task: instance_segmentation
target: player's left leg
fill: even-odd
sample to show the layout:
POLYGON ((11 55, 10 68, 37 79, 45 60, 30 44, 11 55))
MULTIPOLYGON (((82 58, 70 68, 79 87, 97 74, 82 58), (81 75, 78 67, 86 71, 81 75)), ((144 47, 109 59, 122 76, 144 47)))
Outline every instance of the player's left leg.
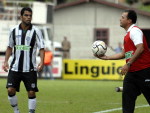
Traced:
POLYGON ((149 104, 150 106, 150 75, 149 77, 150 72, 150 68, 145 68, 147 69, 142 70, 140 74, 139 72, 139 74, 141 78, 139 85, 140 85, 141 91, 149 104))
POLYGON ((33 72, 24 73, 24 76, 23 81, 25 85, 26 89, 28 93, 28 105, 29 113, 35 113, 36 105, 37 101, 36 103, 36 93, 34 92, 38 92, 37 83, 37 72, 33 71, 33 72))
POLYGON ((36 96, 34 91, 28 91, 28 99, 29 97, 28 101, 28 105, 29 113, 35 113, 36 105, 37 101, 36 103, 36 96))
POLYGON ((149 93, 150 89, 150 88, 147 88, 147 90, 143 91, 142 92, 148 103, 150 106, 150 91, 149 93))

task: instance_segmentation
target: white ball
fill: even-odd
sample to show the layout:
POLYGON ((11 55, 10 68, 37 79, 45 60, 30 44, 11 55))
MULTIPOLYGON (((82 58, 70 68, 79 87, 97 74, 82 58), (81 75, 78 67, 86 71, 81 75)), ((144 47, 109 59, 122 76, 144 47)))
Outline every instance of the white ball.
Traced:
POLYGON ((92 45, 92 51, 94 55, 102 56, 106 53, 107 49, 107 47, 105 43, 106 42, 100 41, 102 40, 99 40, 95 41, 92 45))

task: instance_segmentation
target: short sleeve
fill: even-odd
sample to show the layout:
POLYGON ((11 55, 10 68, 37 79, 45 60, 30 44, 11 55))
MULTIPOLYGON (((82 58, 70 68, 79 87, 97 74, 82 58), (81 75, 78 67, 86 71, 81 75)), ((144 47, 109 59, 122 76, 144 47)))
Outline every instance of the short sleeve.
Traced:
POLYGON ((135 46, 139 44, 143 43, 143 33, 139 28, 135 27, 131 29, 130 33, 130 37, 133 42, 135 46))
POLYGON ((14 47, 14 43, 13 34, 13 30, 10 30, 9 37, 8 46, 12 48, 14 47))
POLYGON ((44 41, 43 36, 40 30, 38 29, 36 29, 36 33, 37 43, 38 49, 40 49, 44 48, 44 41))

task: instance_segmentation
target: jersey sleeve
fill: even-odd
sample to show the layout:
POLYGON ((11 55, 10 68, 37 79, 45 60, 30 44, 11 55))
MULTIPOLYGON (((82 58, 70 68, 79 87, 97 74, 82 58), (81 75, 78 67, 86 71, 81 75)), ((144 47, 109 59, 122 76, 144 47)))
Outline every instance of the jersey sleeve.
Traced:
POLYGON ((135 46, 139 44, 143 43, 143 32, 138 28, 135 27, 131 29, 130 33, 130 37, 133 42, 135 46))
POLYGON ((35 32, 37 32, 37 37, 36 35, 37 39, 37 43, 38 49, 40 49, 44 48, 44 41, 42 33, 39 29, 35 32))
POLYGON ((8 47, 9 47, 13 48, 14 46, 13 34, 13 30, 10 30, 9 36, 8 47))

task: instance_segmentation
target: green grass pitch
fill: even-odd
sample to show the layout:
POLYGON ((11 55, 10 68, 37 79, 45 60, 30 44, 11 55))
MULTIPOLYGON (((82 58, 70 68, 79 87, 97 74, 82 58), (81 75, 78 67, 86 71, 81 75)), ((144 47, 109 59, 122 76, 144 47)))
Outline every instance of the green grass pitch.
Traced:
MULTIPOLYGON (((83 80, 38 80, 39 91, 37 94, 37 106, 36 113, 95 113, 93 112, 103 113, 99 111, 102 111, 111 109, 120 108, 121 106, 121 93, 119 93, 115 92, 115 87, 120 86, 122 86, 122 81, 93 81, 87 80, 89 81, 83 80)), ((6 81, 6 79, 0 79, 0 113, 13 113, 13 110, 10 105, 7 98, 7 91, 5 87, 6 81)), ((21 85, 21 89, 20 93, 17 93, 20 112, 23 113, 28 113, 28 100, 26 91, 24 87, 23 82, 21 85)), ((143 96, 143 95, 138 97, 136 105, 137 106, 147 105, 147 103, 143 96)), ((148 113, 148 112, 150 108, 149 107, 143 107, 135 109, 135 113, 148 113)), ((121 113, 121 110, 117 110, 115 111, 107 112, 109 113, 121 113)))

